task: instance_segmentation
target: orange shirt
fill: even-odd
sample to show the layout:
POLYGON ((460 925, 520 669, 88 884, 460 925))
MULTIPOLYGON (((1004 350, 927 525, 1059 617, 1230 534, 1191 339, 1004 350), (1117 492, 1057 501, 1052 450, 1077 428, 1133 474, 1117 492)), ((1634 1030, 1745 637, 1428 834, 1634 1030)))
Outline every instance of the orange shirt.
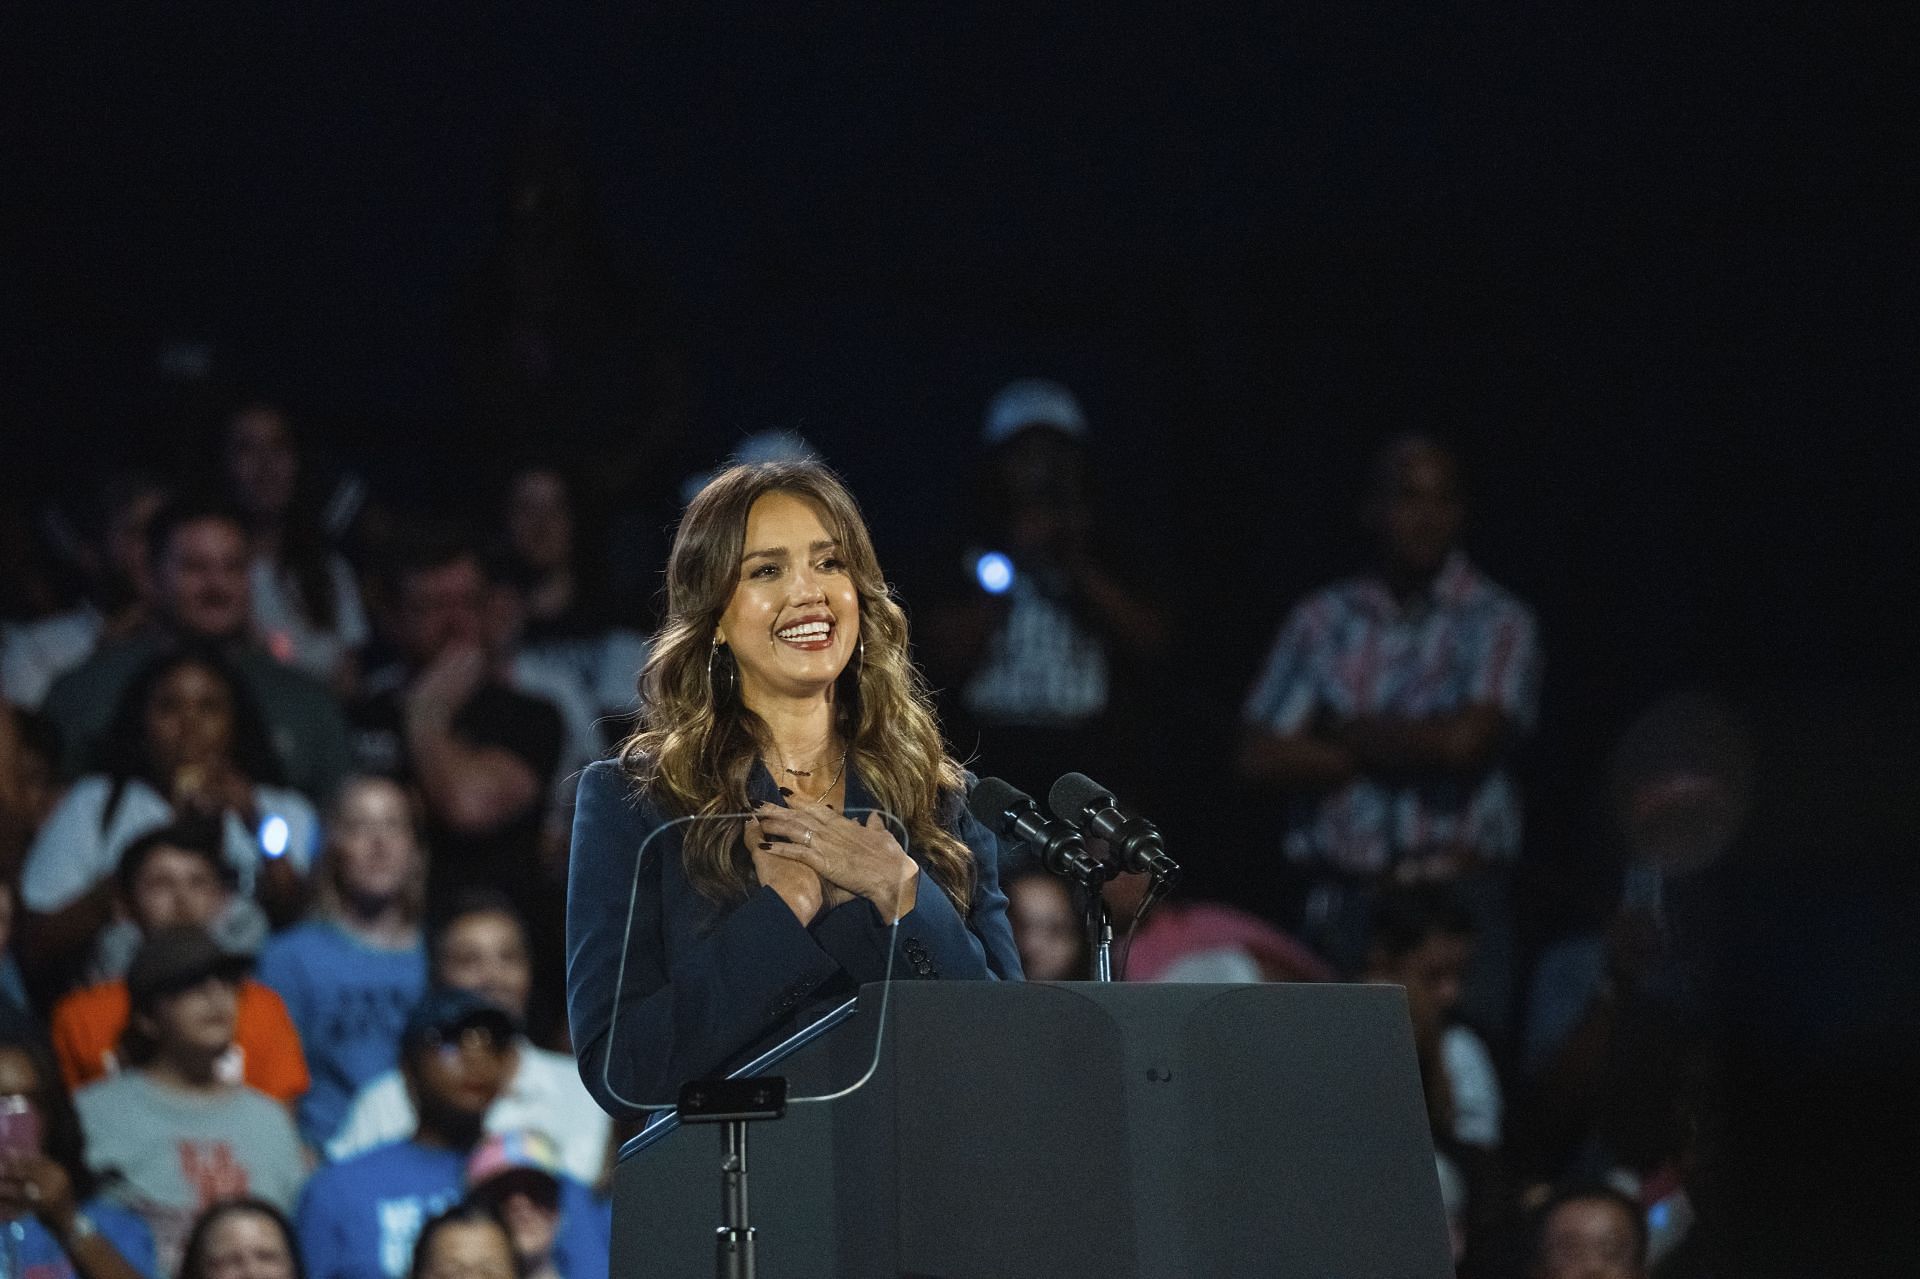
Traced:
MULTIPOLYGON (((222 1063, 221 1076, 244 1083, 281 1102, 292 1103, 308 1089, 309 1077, 300 1041, 280 995, 267 986, 248 978, 239 986, 234 1045, 222 1063)), ((71 1090, 118 1070, 116 1048, 130 1012, 130 998, 124 980, 114 980, 74 992, 59 1001, 53 1012, 51 1034, 59 1065, 71 1090)))

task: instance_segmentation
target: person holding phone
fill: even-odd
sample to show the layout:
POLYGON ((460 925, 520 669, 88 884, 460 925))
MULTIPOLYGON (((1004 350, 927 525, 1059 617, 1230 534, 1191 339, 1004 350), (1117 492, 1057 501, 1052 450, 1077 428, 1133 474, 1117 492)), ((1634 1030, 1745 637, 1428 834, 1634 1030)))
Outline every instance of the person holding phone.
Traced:
POLYGON ((91 950, 95 981, 123 975, 139 939, 137 932, 117 917, 115 871, 126 849, 144 833, 185 819, 215 822, 237 890, 218 929, 231 945, 247 937, 255 950, 269 928, 293 918, 304 900, 306 872, 318 842, 319 818, 307 797, 280 784, 281 761, 241 678, 219 652, 205 647, 179 649, 154 660, 132 680, 114 716, 112 733, 98 760, 99 770, 79 779, 37 834, 21 873, 21 899, 30 914, 22 936, 39 968, 57 970, 91 950))
POLYGON ((325 846, 314 877, 314 903, 309 919, 271 938, 261 951, 256 975, 285 1001, 312 1072, 312 1085, 299 1100, 296 1115, 303 1141, 316 1151, 337 1132, 358 1090, 398 1061, 398 1039, 408 1014, 427 987, 427 959, 421 924, 425 906, 427 859, 416 801, 392 779, 364 775, 345 782, 329 814, 325 846))
MULTIPOLYGON (((118 874, 122 914, 142 938, 170 927, 189 926, 211 929, 226 915, 232 894, 229 870, 221 855, 218 828, 209 822, 179 822, 141 836, 124 852, 118 874)), ((308 1091, 310 1078, 301 1038, 280 995, 261 981, 246 977, 240 982, 233 1049, 221 1066, 223 1074, 290 1105, 308 1091)), ((121 1068, 118 1048, 131 1011, 130 996, 125 978, 117 978, 68 993, 54 1005, 48 1032, 67 1087, 76 1090, 121 1068)))
POLYGON ((86 1161, 82 1130, 49 1053, 32 1029, 12 1015, 0 1015, 0 1244, 8 1274, 47 1279, 159 1279, 152 1234, 138 1215, 96 1196, 97 1179, 86 1161))

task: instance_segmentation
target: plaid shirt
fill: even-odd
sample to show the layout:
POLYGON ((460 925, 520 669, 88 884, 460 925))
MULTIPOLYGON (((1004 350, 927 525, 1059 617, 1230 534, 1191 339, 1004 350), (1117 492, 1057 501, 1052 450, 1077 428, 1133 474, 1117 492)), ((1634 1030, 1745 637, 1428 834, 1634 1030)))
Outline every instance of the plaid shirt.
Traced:
MULTIPOLYGON (((1535 719, 1541 663, 1531 610, 1477 571, 1457 550, 1446 561, 1427 597, 1405 608, 1378 579, 1356 577, 1307 598, 1290 615, 1244 708, 1247 723, 1283 735, 1304 732, 1322 712, 1338 720, 1369 714, 1423 719, 1479 705, 1496 705, 1521 733, 1530 730, 1535 719)), ((1489 859, 1510 860, 1520 851, 1522 805, 1508 772, 1497 766, 1477 779, 1388 784, 1362 775, 1341 789, 1291 805, 1285 848, 1289 859, 1357 874, 1375 874, 1404 859, 1465 850, 1489 859)))

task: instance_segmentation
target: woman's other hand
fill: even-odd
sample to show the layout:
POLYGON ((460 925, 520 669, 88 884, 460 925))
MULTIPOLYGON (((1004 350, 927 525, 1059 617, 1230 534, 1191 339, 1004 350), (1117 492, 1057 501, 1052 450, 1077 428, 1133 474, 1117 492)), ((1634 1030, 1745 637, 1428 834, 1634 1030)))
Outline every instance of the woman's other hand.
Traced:
POLYGON ((773 889, 789 907, 802 925, 808 925, 823 907, 826 893, 819 875, 805 864, 791 858, 778 856, 766 850, 769 839, 752 824, 748 824, 744 836, 760 883, 773 889))

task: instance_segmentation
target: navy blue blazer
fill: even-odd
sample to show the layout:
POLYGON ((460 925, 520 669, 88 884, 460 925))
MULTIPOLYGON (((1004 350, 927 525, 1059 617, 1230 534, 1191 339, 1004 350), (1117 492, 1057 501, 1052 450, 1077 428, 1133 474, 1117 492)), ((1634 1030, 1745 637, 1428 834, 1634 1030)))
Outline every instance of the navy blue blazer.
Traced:
MULTIPOLYGON (((871 903, 860 896, 819 914, 805 927, 773 889, 762 886, 732 907, 717 906, 687 882, 681 855, 681 826, 647 838, 671 820, 637 790, 615 760, 590 764, 581 777, 573 822, 567 914, 567 988, 571 1030, 585 1086, 616 1117, 637 1116, 636 1105, 672 1102, 685 1081, 709 1075, 753 1048, 797 1030, 806 1014, 885 977, 888 929, 871 903)), ((1022 979, 998 874, 998 841, 957 802, 950 826, 976 857, 976 885, 971 912, 965 919, 923 868, 913 909, 900 919, 894 979, 1022 979)), ((753 802, 783 802, 768 771, 757 764, 748 784, 753 802)), ((849 765, 845 807, 855 811, 877 806, 849 765)))

